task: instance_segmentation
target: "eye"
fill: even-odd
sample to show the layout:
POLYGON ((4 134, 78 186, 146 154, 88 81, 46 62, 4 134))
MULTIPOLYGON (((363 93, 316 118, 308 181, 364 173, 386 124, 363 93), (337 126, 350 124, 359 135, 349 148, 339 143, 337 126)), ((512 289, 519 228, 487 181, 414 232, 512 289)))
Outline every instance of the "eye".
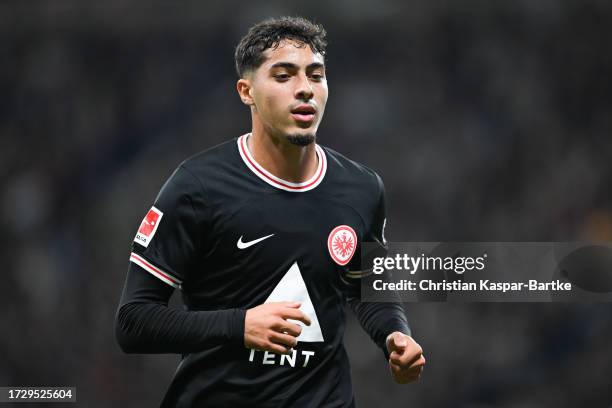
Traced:
POLYGON ((289 75, 285 73, 280 73, 282 74, 275 74, 274 77, 277 80, 281 81, 285 81, 289 79, 290 77, 289 75))

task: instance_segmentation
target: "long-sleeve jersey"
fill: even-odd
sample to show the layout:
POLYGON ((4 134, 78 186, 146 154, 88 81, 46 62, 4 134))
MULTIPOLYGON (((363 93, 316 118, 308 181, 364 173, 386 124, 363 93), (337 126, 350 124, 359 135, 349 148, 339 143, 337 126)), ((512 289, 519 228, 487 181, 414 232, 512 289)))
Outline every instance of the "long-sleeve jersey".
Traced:
POLYGON ((257 163, 248 150, 248 134, 194 156, 181 164, 163 187, 139 228, 133 243, 129 269, 116 320, 118 342, 127 353, 178 353, 182 359, 161 405, 165 407, 231 406, 292 407, 349 407, 354 405, 349 363, 342 341, 345 326, 344 305, 348 302, 366 331, 386 354, 385 339, 393 331, 410 332, 401 303, 364 303, 360 301, 361 256, 360 249, 363 242, 374 242, 384 252, 385 196, 382 181, 375 172, 346 158, 333 150, 315 145, 318 165, 312 178, 302 183, 292 183, 274 176, 257 163), (296 346, 288 356, 249 349, 244 346, 244 324, 246 309, 274 301, 298 301, 312 323, 303 327, 296 346), (185 306, 183 310, 167 308, 168 301, 174 289, 180 289, 185 306))

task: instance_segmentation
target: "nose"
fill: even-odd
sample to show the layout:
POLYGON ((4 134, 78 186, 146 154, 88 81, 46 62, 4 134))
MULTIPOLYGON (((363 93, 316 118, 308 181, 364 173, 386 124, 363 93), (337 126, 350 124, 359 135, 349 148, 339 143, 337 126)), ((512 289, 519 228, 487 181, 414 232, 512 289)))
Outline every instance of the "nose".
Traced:
POLYGON ((311 84, 309 80, 305 74, 299 75, 299 80, 296 87, 295 91, 295 95, 296 99, 305 100, 310 100, 313 96, 313 89, 311 84))

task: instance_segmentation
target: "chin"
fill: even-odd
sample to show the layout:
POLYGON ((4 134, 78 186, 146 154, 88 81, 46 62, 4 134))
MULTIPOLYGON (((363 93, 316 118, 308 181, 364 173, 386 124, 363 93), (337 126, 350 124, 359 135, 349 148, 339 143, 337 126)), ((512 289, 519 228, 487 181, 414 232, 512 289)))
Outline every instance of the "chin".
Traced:
POLYGON ((286 135, 287 140, 293 145, 302 146, 306 146, 311 144, 316 141, 316 132, 296 132, 294 133, 290 133, 286 135))

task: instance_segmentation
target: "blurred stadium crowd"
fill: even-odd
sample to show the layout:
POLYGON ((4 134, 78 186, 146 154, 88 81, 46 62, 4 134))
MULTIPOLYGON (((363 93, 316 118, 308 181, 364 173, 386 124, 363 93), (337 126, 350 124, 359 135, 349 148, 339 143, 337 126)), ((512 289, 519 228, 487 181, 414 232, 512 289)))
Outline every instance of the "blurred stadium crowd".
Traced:
MULTIPOLYGON (((319 136, 320 142, 376 169, 385 180, 388 196, 388 239, 395 241, 515 241, 612 240, 612 49, 612 3, 603 1, 427 2, 380 1, 364 3, 312 1, 299 7, 280 1, 260 3, 151 2, 83 2, 69 0, 4 3, 0 4, 0 166, 0 252, 6 261, 1 288, 0 385, 76 385, 79 405, 90 407, 147 407, 159 404, 179 357, 122 355, 114 340, 113 321, 134 233, 161 185, 180 161, 194 153, 250 130, 249 114, 236 95, 232 48, 251 24, 271 15, 304 15, 324 24, 329 34, 328 71, 330 98, 319 136)), ((394 386, 382 354, 350 318, 346 339, 353 369, 356 395, 360 406, 470 407, 609 406, 612 402, 612 318, 609 304, 466 304, 426 303, 405 305, 416 339, 424 348, 428 362, 419 385, 394 386)))

